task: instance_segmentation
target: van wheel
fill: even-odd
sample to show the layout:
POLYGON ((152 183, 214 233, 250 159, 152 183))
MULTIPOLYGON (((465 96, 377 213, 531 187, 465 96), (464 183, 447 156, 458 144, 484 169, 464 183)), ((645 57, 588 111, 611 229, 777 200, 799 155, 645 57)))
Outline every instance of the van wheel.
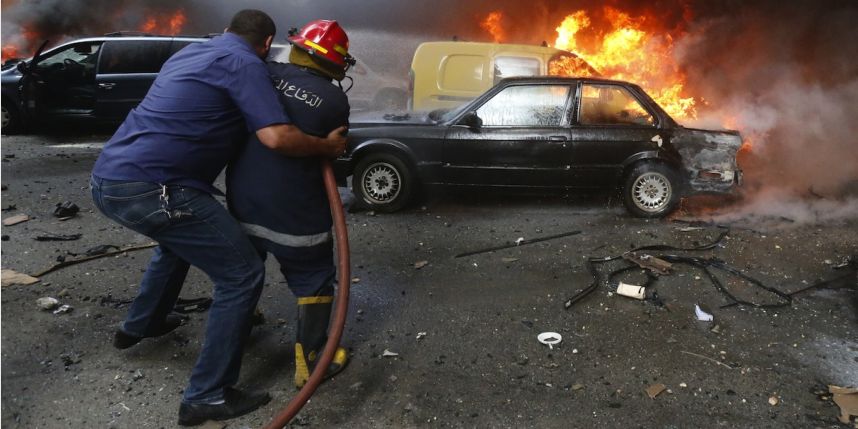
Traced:
POLYGON ((644 218, 658 218, 666 216, 675 209, 679 201, 679 186, 676 172, 665 164, 654 162, 643 162, 635 166, 625 177, 623 188, 623 201, 626 208, 632 215, 644 218))
POLYGON ((16 108, 4 102, 2 105, 2 130, 2 134, 7 135, 17 134, 21 130, 20 115, 16 108))
POLYGON ((396 155, 384 153, 374 153, 363 157, 356 165, 352 182, 353 192, 359 202, 371 209, 383 212, 394 212, 403 208, 410 201, 413 185, 413 174, 406 163, 396 155))

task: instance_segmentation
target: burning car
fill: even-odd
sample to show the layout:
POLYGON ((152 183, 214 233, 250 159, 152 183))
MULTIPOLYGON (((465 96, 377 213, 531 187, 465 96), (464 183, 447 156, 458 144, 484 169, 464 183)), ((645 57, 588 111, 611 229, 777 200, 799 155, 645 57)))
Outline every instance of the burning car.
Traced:
POLYGON ((681 197, 693 193, 730 193, 741 183, 741 174, 735 158, 743 140, 737 131, 710 131, 685 128, 675 121, 637 85, 622 81, 593 78, 543 77, 507 78, 476 99, 451 110, 438 110, 425 114, 387 115, 387 121, 352 121, 348 151, 335 164, 340 181, 353 174, 352 189, 358 201, 374 210, 392 212, 403 208, 421 187, 482 188, 562 192, 591 188, 620 188, 625 208, 632 214, 641 217, 662 217, 675 210, 681 197))

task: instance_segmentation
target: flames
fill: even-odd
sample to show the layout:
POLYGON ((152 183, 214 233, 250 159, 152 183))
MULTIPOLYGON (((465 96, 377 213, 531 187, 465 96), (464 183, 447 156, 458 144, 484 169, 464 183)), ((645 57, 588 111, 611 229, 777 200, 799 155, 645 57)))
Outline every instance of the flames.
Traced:
MULTIPOLYGON (((2 62, 14 58, 28 57, 34 54, 34 50, 45 40, 49 39, 53 42, 58 42, 69 37, 68 35, 60 34, 41 33, 30 27, 30 23, 20 23, 20 33, 15 36, 11 42, 4 43, 0 49, 2 53, 2 62)), ((142 20, 135 17, 131 26, 138 31, 147 33, 169 35, 176 35, 181 32, 187 20, 185 10, 181 8, 172 12, 154 11, 148 11, 142 15, 142 20)), ((96 33, 107 33, 116 31, 116 28, 105 28, 97 30, 90 30, 96 33)), ((122 22, 126 15, 120 10, 115 15, 115 21, 122 22)), ((75 35, 71 37, 81 37, 85 35, 75 35)))
MULTIPOLYGON (((592 11, 580 10, 563 18, 555 29, 556 35, 554 47, 575 53, 601 73, 603 77, 629 81, 641 85, 670 115, 679 120, 696 118, 698 100, 686 94, 685 86, 686 78, 672 54, 674 49, 673 36, 667 31, 659 31, 657 16, 633 17, 617 8, 606 6, 598 10, 592 11)), ((549 65, 549 74, 579 76, 591 74, 583 62, 572 57, 566 57, 549 65)), ((499 27, 503 16, 497 11, 491 13, 481 24, 490 33, 496 42, 503 41, 503 29, 499 27)))
POLYGON ((180 9, 171 14, 153 14, 147 17, 139 29, 143 32, 148 33, 170 35, 176 35, 180 33, 186 21, 186 16, 183 9, 180 9))
POLYGON ((506 37, 505 33, 501 25, 503 15, 501 11, 494 11, 485 16, 487 17, 480 22, 480 27, 488 32, 493 38, 494 42, 498 43, 505 39, 506 37))

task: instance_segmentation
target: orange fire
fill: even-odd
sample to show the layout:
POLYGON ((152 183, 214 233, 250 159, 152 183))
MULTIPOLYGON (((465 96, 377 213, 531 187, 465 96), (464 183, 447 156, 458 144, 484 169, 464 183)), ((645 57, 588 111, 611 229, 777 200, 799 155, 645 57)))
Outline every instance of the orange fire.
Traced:
MULTIPOLYGON (((698 101, 685 93, 686 78, 673 57, 673 37, 665 31, 647 30, 648 26, 656 28, 658 18, 654 16, 644 16, 636 18, 611 6, 606 6, 595 13, 582 10, 566 16, 556 28, 554 47, 575 53, 597 70, 603 77, 630 81, 641 85, 670 115, 679 120, 696 118, 698 101)), ((550 64, 548 72, 554 75, 583 76, 592 74, 584 62, 574 57, 566 57, 550 64)), ((502 41, 504 33, 499 26, 502 19, 501 12, 491 12, 480 25, 489 32, 496 41, 502 41)))
POLYGON ((148 33, 152 33, 170 35, 175 35, 180 33, 186 21, 185 13, 183 9, 179 9, 171 15, 150 15, 140 27, 140 31, 148 33))
POLYGON ((15 58, 27 57, 35 53, 33 52, 28 52, 28 48, 35 49, 35 46, 42 42, 41 37, 38 33, 24 25, 21 29, 21 33, 20 38, 14 38, 22 43, 8 43, 3 45, 1 50, 2 52, 0 60, 4 62, 8 59, 15 58))
POLYGON ((502 18, 503 16, 501 11, 493 11, 487 15, 485 19, 479 25, 493 37, 494 42, 498 43, 505 39, 505 33, 501 25, 502 18))
POLYGON ((658 35, 643 29, 649 17, 634 18, 615 8, 606 5, 602 11, 605 19, 609 24, 608 28, 594 29, 591 20, 586 11, 579 11, 566 17, 556 29, 558 35, 554 44, 557 48, 572 51, 582 57, 606 77, 639 83, 669 114, 678 119, 696 119, 696 99, 684 95, 685 77, 672 55, 673 49, 673 38, 669 35, 658 35), (587 40, 591 43, 584 43, 581 39, 587 40))

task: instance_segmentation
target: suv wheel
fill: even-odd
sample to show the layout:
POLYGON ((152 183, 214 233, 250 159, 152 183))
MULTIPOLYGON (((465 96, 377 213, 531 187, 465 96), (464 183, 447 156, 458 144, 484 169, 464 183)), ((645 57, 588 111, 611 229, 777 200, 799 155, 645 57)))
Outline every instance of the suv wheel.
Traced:
POLYGON ((675 209, 679 201, 679 189, 677 181, 677 175, 674 170, 664 164, 655 162, 645 162, 637 165, 626 175, 623 188, 623 202, 628 211, 635 216, 646 218, 658 218, 666 216, 675 209))
POLYGON ((395 155, 384 153, 375 153, 363 157, 356 165, 352 182, 353 192, 358 200, 370 209, 386 212, 394 212, 403 208, 409 201, 412 193, 413 183, 413 175, 405 162, 395 155))
POLYGON ((20 119, 19 112, 13 107, 4 102, 2 105, 2 130, 2 134, 7 135, 15 134, 20 131, 20 119))

